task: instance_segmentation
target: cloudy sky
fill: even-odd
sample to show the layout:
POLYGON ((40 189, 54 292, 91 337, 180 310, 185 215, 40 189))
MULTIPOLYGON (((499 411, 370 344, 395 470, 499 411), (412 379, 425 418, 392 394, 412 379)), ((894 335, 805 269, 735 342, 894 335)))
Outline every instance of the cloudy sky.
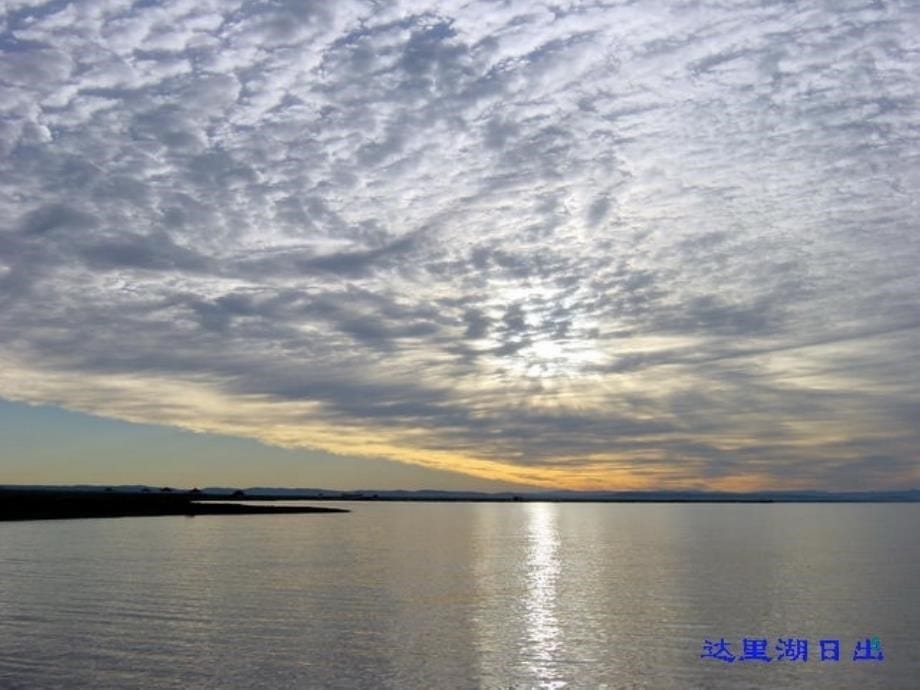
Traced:
POLYGON ((167 481, 170 475, 216 484, 226 475, 243 483, 458 487, 524 485, 581 488, 894 488, 920 485, 920 205, 920 5, 898 1, 540 2, 97 0, 86 2, 0 1, 0 399, 0 426, 15 443, 0 452, 8 481, 167 481))

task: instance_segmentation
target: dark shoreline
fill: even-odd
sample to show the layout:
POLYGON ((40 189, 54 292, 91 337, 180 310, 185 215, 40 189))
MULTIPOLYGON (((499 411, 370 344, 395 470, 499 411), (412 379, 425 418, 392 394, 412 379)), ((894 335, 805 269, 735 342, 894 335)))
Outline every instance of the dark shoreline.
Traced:
POLYGON ((525 503, 540 502, 563 503, 697 504, 862 503, 920 503, 920 490, 868 492, 831 492, 807 491, 734 493, 726 492, 645 492, 633 491, 611 492, 567 492, 501 493, 391 490, 340 491, 316 489, 286 489, 257 487, 244 490, 216 487, 197 489, 156 488, 142 485, 111 487, 87 485, 55 486, 0 486, 0 521, 114 517, 182 515, 299 514, 348 513, 348 509, 302 504, 340 502, 483 503, 525 503), (297 505, 265 505, 266 502, 296 502, 297 505))
MULTIPOLYGON (((39 490, 16 490, 0 489, 0 521, 117 517, 128 517, 182 515, 188 516, 207 515, 276 514, 317 514, 348 513, 346 509, 338 508, 306 506, 273 506, 207 501, 201 502, 196 495, 189 493, 133 493, 39 490)), ((226 500, 230 497, 220 497, 226 500)))

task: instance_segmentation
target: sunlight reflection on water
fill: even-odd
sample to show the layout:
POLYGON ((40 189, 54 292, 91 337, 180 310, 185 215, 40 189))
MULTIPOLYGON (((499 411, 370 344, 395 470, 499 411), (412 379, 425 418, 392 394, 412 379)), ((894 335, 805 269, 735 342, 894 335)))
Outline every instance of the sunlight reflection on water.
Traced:
POLYGON ((920 505, 754 505, 391 504, 353 503, 348 515, 211 516, 73 520, 0 523, 0 688, 237 688, 368 687, 549 688, 576 687, 712 689, 836 687, 869 690, 917 687, 920 605, 916 592, 920 547, 914 532, 920 505), (860 639, 868 634, 880 636, 887 656, 883 664, 723 664, 699 659, 703 640, 746 636, 860 639))
POLYGON ((558 580, 560 572, 560 564, 558 556, 559 542, 557 523, 557 503, 533 503, 527 505, 528 531, 527 584, 526 618, 530 647, 527 657, 533 677, 545 679, 548 683, 547 687, 561 687, 565 684, 557 677, 556 661, 559 657, 562 638, 556 610, 558 580))

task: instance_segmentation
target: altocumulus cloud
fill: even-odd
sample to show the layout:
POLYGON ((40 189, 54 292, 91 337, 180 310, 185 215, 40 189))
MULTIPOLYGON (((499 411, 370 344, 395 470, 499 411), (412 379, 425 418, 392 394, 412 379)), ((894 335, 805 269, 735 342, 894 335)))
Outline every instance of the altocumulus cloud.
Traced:
POLYGON ((63 3, 7 0, 0 9, 0 396, 130 419, 253 437, 269 443, 392 459, 536 484, 581 487, 697 486, 726 488, 907 486, 919 480, 920 210, 920 11, 914 2, 634 2, 546 4, 535 2, 92 1, 63 3))

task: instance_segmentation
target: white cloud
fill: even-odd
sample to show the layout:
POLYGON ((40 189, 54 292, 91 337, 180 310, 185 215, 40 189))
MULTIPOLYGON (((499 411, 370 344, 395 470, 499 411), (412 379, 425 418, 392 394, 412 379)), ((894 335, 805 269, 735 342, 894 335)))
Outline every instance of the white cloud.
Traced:
POLYGON ((891 484, 916 481, 916 432, 904 413, 917 407, 920 381, 909 363, 918 346, 917 213, 918 15, 886 4, 829 11, 768 3, 575 3, 566 8, 529 3, 83 3, 56 6, 3 5, 0 40, 0 352, 12 368, 0 376, 0 393, 118 415, 105 392, 127 376, 144 384, 119 387, 126 416, 239 433, 273 442, 341 449, 323 428, 353 429, 349 452, 368 452, 473 471, 560 482, 816 482, 845 487, 848 470, 891 484), (187 409, 179 398, 197 385, 200 394, 187 409), (22 371, 40 380, 30 394, 22 371))

